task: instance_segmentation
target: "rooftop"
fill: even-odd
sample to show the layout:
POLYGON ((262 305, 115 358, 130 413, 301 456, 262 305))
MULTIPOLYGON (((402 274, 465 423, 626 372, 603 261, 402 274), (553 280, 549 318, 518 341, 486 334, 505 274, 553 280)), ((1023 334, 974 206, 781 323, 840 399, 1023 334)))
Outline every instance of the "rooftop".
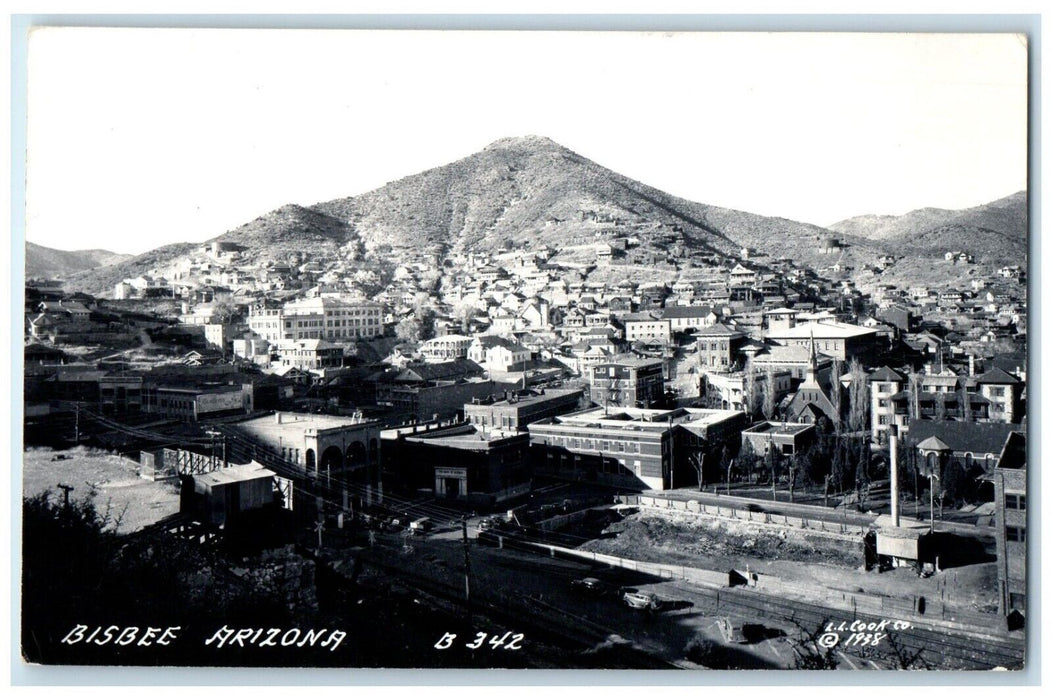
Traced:
POLYGON ((268 437, 272 439, 300 437, 307 431, 321 431, 376 424, 377 422, 354 416, 333 416, 329 415, 286 412, 277 413, 236 423, 234 427, 259 437, 268 437))
POLYGON ((802 323, 792 328, 768 331, 768 337, 782 339, 806 339, 812 337, 819 339, 837 338, 838 339, 859 337, 876 334, 874 330, 841 322, 829 321, 802 323))
POLYGON ((744 431, 743 434, 749 434, 795 436, 803 433, 814 428, 814 425, 810 423, 773 423, 765 421, 753 426, 744 431))
POLYGON ((919 446, 928 438, 935 437, 955 452, 973 453, 977 457, 987 454, 999 455, 1009 434, 1019 430, 1020 426, 1014 424, 969 422, 944 420, 911 420, 909 426, 909 439, 919 446))
POLYGON ((678 425, 690 428, 703 428, 735 417, 742 412, 730 410, 679 408, 670 410, 617 407, 609 412, 603 407, 592 408, 540 422, 540 424, 560 425, 654 432, 664 431, 672 425, 678 425))
POLYGON ((236 465, 199 475, 194 477, 195 481, 205 484, 212 485, 226 484, 266 478, 272 478, 277 475, 256 462, 243 465, 236 465))

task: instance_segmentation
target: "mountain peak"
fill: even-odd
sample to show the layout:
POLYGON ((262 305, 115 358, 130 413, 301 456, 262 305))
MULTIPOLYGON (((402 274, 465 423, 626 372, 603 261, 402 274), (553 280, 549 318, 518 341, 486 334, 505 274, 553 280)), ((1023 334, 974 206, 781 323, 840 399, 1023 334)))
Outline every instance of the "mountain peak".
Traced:
POLYGON ((536 135, 525 135, 525 136, 501 138, 482 149, 486 151, 495 150, 551 150, 566 151, 566 148, 547 137, 536 135))

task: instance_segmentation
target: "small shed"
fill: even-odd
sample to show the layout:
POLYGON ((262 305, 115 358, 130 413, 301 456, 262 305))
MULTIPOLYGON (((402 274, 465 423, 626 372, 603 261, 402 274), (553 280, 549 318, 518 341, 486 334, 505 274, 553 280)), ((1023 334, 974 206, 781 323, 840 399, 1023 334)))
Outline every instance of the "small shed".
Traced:
POLYGON ((928 523, 908 518, 900 518, 896 524, 890 515, 885 514, 878 517, 874 523, 876 531, 876 550, 878 558, 893 567, 908 566, 917 566, 925 559, 930 560, 929 549, 930 528, 928 523))
POLYGON ((256 462, 252 462, 193 476, 193 508, 197 515, 212 525, 224 527, 241 514, 275 504, 275 473, 256 462))

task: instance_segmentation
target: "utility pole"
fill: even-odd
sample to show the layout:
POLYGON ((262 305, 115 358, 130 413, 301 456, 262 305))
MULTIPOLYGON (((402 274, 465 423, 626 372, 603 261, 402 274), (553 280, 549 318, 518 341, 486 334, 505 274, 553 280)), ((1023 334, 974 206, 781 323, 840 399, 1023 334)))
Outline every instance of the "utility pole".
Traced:
POLYGON ((68 511, 70 507, 70 500, 69 493, 74 490, 74 487, 67 485, 63 483, 60 483, 56 486, 64 492, 64 506, 66 511, 68 511))
POLYGON ((79 416, 80 412, 79 407, 79 401, 75 405, 75 443, 79 444, 80 435, 79 424, 79 416))
POLYGON ((324 529, 324 522, 319 519, 316 524, 315 527, 318 537, 318 542, 317 549, 319 555, 321 553, 322 545, 322 533, 324 529))
POLYGON ((467 517, 462 518, 462 528, 464 551, 464 579, 466 606, 467 610, 468 626, 471 627, 472 612, 470 592, 470 566, 469 545, 467 525, 467 517))
POLYGON ((930 516, 930 533, 934 533, 934 481, 939 479, 933 472, 929 476, 930 516))

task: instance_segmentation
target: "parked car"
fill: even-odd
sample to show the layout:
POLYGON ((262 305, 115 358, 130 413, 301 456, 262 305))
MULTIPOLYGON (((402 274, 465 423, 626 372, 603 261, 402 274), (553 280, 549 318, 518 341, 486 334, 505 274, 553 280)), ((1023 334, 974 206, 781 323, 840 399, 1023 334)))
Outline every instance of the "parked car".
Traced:
POLYGON ((630 589, 622 589, 621 596, 622 601, 630 608, 650 611, 657 610, 660 604, 657 596, 651 593, 644 592, 628 588, 630 589))
POLYGON ((607 586, 601 580, 591 577, 571 581, 570 587, 573 592, 593 597, 600 597, 607 591, 607 586))
POLYGON ((409 529, 415 533, 422 534, 431 530, 433 526, 431 519, 427 517, 423 517, 412 521, 409 525, 409 529))
POLYGON ((477 533, 481 533, 493 529, 495 526, 495 522, 491 519, 485 518, 477 522, 476 529, 477 533))

